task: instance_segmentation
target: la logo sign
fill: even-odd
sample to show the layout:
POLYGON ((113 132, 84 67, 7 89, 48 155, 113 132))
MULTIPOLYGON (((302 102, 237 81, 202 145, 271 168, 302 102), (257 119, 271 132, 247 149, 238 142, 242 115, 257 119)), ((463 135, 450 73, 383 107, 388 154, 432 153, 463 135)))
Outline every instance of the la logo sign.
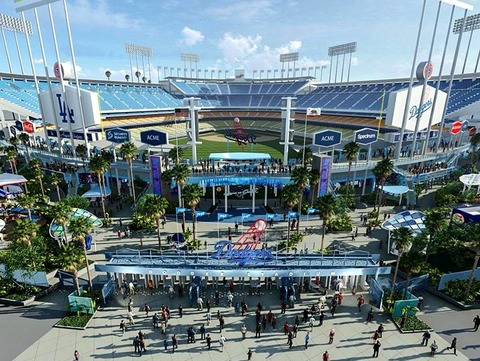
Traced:
POLYGON ((313 144, 316 145, 324 147, 328 147, 337 145, 341 143, 342 137, 342 133, 337 131, 327 130, 326 131, 318 132, 314 134, 313 139, 313 144))

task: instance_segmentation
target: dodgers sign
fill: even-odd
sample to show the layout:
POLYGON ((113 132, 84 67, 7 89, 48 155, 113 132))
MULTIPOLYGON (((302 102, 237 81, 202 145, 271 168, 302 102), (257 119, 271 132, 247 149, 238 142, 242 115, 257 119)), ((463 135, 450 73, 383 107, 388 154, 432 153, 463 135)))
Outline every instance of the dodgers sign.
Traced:
POLYGON ((113 129, 109 129, 105 131, 106 140, 116 143, 120 144, 125 142, 130 141, 130 132, 126 130, 119 128, 115 128, 113 129))
POLYGON ((149 131, 144 131, 140 133, 141 142, 154 146, 165 145, 163 144, 168 144, 168 135, 167 133, 155 130, 147 130, 149 131))
POLYGON ((313 144, 316 145, 326 147, 334 146, 340 143, 341 143, 342 137, 342 133, 337 131, 327 130, 326 131, 318 132, 314 134, 313 140, 313 144))
POLYGON ((355 142, 362 145, 367 145, 376 142, 378 138, 378 131, 370 128, 363 128, 355 132, 355 142))

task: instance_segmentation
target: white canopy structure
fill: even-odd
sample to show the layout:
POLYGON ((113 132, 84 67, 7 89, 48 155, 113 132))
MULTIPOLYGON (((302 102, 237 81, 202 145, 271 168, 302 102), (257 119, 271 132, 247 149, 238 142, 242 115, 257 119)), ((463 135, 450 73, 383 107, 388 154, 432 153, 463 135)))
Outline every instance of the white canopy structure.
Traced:
POLYGON ((382 190, 383 190, 384 193, 396 196, 400 197, 399 198, 399 205, 400 205, 402 200, 403 194, 407 193, 410 190, 409 187, 405 186, 383 186, 382 190))
POLYGON ((27 183, 27 179, 24 177, 20 175, 13 174, 7 173, 2 173, 4 174, 0 174, 0 187, 12 185, 15 185, 27 183))
POLYGON ((471 186, 475 186, 480 187, 480 174, 467 174, 459 177, 459 179, 464 185, 463 192, 468 187, 469 190, 471 188, 471 186))
MULTIPOLYGON (((83 198, 99 198, 101 197, 100 190, 99 186, 96 186, 94 187, 82 195, 83 198)), ((104 197, 112 195, 111 194, 111 189, 107 185, 103 191, 104 194, 103 195, 104 197)))

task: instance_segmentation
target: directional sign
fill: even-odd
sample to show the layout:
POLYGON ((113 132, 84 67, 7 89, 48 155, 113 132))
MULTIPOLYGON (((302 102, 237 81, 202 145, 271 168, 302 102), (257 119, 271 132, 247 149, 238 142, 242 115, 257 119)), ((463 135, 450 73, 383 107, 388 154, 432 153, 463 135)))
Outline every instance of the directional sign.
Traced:
POLYGON ((119 143, 120 144, 125 142, 130 141, 130 131, 119 128, 115 128, 113 129, 109 129, 105 131, 106 139, 107 140, 115 143, 119 143))
POLYGON ((462 129, 462 122, 460 121, 455 121, 452 125, 451 130, 451 134, 458 134, 462 129))
POLYGON ((464 132, 468 130, 468 128, 469 122, 466 120, 462 122, 462 124, 461 131, 464 132))
POLYGON ((342 133, 337 131, 327 130, 326 131, 318 132, 314 134, 313 140, 313 144, 316 145, 326 147, 334 146, 340 143, 341 143, 342 137, 342 133))
POLYGON ((476 134, 477 130, 477 128, 475 127, 471 127, 473 128, 470 128, 469 132, 469 136, 474 136, 476 134))
POLYGON ((168 135, 167 133, 155 130, 147 130, 149 131, 144 131, 140 133, 141 142, 147 144, 154 146, 165 145, 163 144, 168 144, 168 135))
POLYGON ((367 145, 376 142, 378 138, 378 131, 374 129, 370 128, 364 128, 355 132, 355 142, 362 145, 367 145))
POLYGON ((24 121, 23 123, 23 127, 24 131, 31 134, 34 133, 35 129, 34 124, 32 122, 28 121, 24 121))

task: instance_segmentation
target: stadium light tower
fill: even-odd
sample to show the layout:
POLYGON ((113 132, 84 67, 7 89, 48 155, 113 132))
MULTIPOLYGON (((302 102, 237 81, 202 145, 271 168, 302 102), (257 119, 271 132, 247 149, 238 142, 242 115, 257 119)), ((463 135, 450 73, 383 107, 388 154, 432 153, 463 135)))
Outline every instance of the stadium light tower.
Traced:
POLYGON ((200 60, 200 58, 198 54, 185 53, 181 53, 181 59, 184 63, 184 67, 186 70, 186 64, 188 61, 189 65, 189 72, 191 76, 192 70, 192 63, 195 63, 195 74, 198 74, 198 63, 200 60))
POLYGON ((339 61, 339 56, 343 54, 343 61, 341 77, 341 82, 343 82, 343 74, 345 62, 345 58, 346 54, 350 54, 349 63, 348 69, 347 82, 349 81, 351 65, 352 53, 355 53, 357 50, 357 42, 349 42, 351 43, 342 44, 334 46, 328 48, 328 55, 331 59, 330 63, 330 67, 329 84, 331 81, 331 75, 332 71, 333 57, 336 56, 335 84, 337 80, 338 65, 339 61))
POLYGON ((131 75, 132 79, 134 74, 132 64, 132 57, 131 59, 132 54, 135 55, 136 65, 136 72, 140 70, 139 67, 138 56, 140 55, 143 66, 142 67, 143 71, 142 73, 146 76, 144 58, 147 57, 148 63, 149 77, 151 80, 151 75, 150 58, 152 55, 152 49, 149 47, 137 44, 129 43, 125 43, 125 50, 127 54, 129 54, 130 67, 131 71, 131 75))
POLYGON ((5 30, 13 32, 18 56, 21 69, 21 73, 24 74, 24 70, 22 58, 18 41, 17 33, 23 34, 26 36, 32 35, 32 26, 31 22, 26 21, 26 26, 25 28, 22 19, 2 14, 0 14, 0 26, 4 43, 9 69, 12 74, 12 69, 11 62, 5 35, 5 30))
MULTIPOLYGON (((462 70, 462 74, 464 74, 471 43, 474 31, 480 29, 480 14, 475 14, 465 18, 465 23, 463 28, 463 32, 470 32, 470 34, 462 70)), ((453 28, 453 33, 458 35, 461 31, 462 33, 463 18, 455 20, 453 28)), ((478 55, 475 68, 475 72, 477 71, 478 63, 480 56, 480 50, 478 55)))
POLYGON ((279 59, 279 60, 282 64, 282 68, 281 75, 282 73, 282 78, 283 80, 284 68, 285 63, 287 63, 287 77, 288 77, 290 69, 290 62, 293 62, 293 69, 295 69, 295 64, 297 60, 298 62, 299 57, 299 53, 297 52, 293 52, 295 53, 290 53, 280 54, 279 59))

